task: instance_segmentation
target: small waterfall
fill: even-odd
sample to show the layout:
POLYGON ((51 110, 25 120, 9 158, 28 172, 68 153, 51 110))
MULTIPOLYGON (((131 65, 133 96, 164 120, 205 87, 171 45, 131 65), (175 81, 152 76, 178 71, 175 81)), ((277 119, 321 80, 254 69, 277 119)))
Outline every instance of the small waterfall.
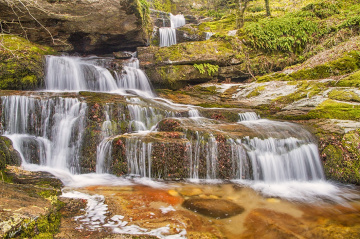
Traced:
POLYGON ((178 28, 186 24, 186 21, 184 15, 180 14, 176 15, 174 15, 170 13, 171 28, 178 28))
POLYGON ((111 110, 109 105, 107 104, 105 107, 105 120, 103 123, 101 128, 103 139, 97 147, 97 155, 96 153, 97 158, 96 163, 96 173, 108 173, 110 168, 111 157, 112 149, 112 139, 108 137, 115 135, 115 133, 113 128, 113 124, 110 118, 110 115, 112 115, 111 110))
POLYGON ((115 90, 118 88, 115 80, 109 71, 103 67, 97 65, 93 58, 86 58, 62 56, 46 56, 46 71, 45 84, 47 90, 74 91, 86 90, 95 91, 110 91, 115 90))
POLYGON ((244 113, 239 113, 239 119, 240 117, 239 121, 241 122, 242 121, 251 121, 260 119, 260 116, 254 112, 246 112, 244 113))
POLYGON ((80 170, 78 159, 84 125, 84 121, 87 105, 81 102, 77 99, 69 98, 60 98, 38 99, 25 96, 1 96, 2 104, 2 113, 3 133, 14 141, 14 146, 20 153, 24 162, 29 163, 35 162, 32 159, 34 154, 39 156, 40 164, 56 168, 66 169, 73 173, 78 173, 80 170))
POLYGON ((247 158, 247 153, 244 146, 239 139, 235 140, 231 139, 228 139, 228 143, 230 144, 231 148, 232 169, 232 176, 233 174, 235 179, 249 179, 251 178, 250 167, 251 163, 248 157, 247 158))
POLYGON ((257 181, 260 180, 267 182, 281 182, 294 180, 301 181, 307 181, 324 179, 324 177, 316 145, 295 138, 277 139, 273 138, 263 139, 256 138, 250 139, 248 137, 244 139, 244 144, 248 146, 247 153, 252 164, 253 174, 253 179, 257 181))
POLYGON ((97 147, 97 154, 96 169, 96 173, 109 173, 110 169, 110 163, 112 160, 112 144, 113 140, 110 138, 104 138, 97 147))
POLYGON ((205 40, 209 40, 211 37, 212 36, 215 34, 211 32, 206 32, 205 35, 205 40))
POLYGON ((218 170, 217 166, 218 154, 218 150, 216 138, 212 135, 211 134, 206 145, 206 178, 209 179, 216 179, 217 177, 217 170, 218 170))
POLYGON ((56 91, 97 91, 106 92, 121 91, 119 92, 127 91, 136 92, 134 93, 148 97, 154 97, 155 95, 152 90, 151 86, 147 77, 143 71, 139 69, 139 64, 138 59, 132 58, 123 68, 123 73, 115 72, 115 79, 110 71, 103 67, 104 63, 93 58, 86 58, 62 56, 46 56, 46 71, 45 84, 47 90, 56 91))
POLYGON ((159 28, 160 42, 159 46, 161 47, 165 47, 177 44, 176 37, 176 29, 172 28, 164 27, 163 28, 159 28))
POLYGON ((176 35, 176 28, 178 28, 186 24, 186 22, 184 16, 180 14, 178 15, 172 15, 170 12, 170 15, 171 27, 165 27, 159 28, 160 43, 159 46, 161 47, 165 47, 177 44, 176 35))
POLYGON ((128 169, 128 173, 130 176, 134 176, 147 177, 151 178, 151 161, 152 143, 146 143, 142 141, 142 137, 138 137, 126 138, 126 155, 129 171, 128 169))
POLYGON ((196 118, 201 117, 199 111, 195 109, 191 109, 190 111, 189 109, 189 117, 192 118, 196 118))
MULTIPOLYGON (((136 93, 143 92, 147 94, 144 96, 154 97, 155 95, 150 84, 149 80, 145 74, 139 67, 139 62, 137 58, 132 58, 129 62, 124 65, 122 74, 117 73, 116 76, 117 80, 117 84, 119 89, 135 91, 136 93)), ((145 95, 143 94, 139 93, 141 94, 139 95, 145 95)))
POLYGON ((146 103, 137 98, 129 98, 131 99, 127 100, 129 102, 128 107, 129 112, 130 116, 129 131, 132 132, 149 131, 154 130, 154 128, 159 121, 166 117, 166 112, 162 112, 150 106, 143 106, 139 104, 146 103))
POLYGON ((192 142, 187 144, 188 156, 190 160, 190 179, 199 179, 199 175, 200 159, 200 155, 202 147, 200 142, 203 141, 203 136, 200 136, 198 132, 196 132, 196 137, 195 142, 192 142))

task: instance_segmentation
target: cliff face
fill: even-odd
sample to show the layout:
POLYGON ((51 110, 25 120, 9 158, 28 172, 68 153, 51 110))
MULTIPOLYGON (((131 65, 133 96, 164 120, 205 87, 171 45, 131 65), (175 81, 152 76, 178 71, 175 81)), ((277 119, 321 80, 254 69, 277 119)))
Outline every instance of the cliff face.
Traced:
POLYGON ((137 0, 91 0, 69 1, 52 1, 40 0, 35 2, 29 1, 18 1, 12 0, 8 1, 0 0, 0 12, 1 20, 7 24, 2 24, 5 31, 12 34, 16 34, 27 37, 30 41, 51 46, 60 51, 87 53, 109 53, 120 50, 133 49, 138 46, 144 46, 146 42, 146 35, 144 31, 144 22, 146 22, 141 3, 137 0))

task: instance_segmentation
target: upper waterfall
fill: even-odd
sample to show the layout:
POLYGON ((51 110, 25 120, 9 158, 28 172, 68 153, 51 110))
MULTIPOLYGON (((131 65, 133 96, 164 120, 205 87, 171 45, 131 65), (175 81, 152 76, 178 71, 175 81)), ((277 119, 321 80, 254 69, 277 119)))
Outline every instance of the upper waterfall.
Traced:
POLYGON ((176 35, 176 28, 178 28, 186 24, 186 22, 185 18, 182 14, 174 15, 170 13, 170 19, 171 27, 165 27, 159 28, 159 33, 160 41, 159 45, 160 47, 164 47, 173 45, 177 44, 176 35))
POLYGON ((122 72, 115 72, 115 77, 111 74, 109 70, 105 68, 97 58, 91 57, 86 58, 63 56, 46 56, 46 68, 45 85, 47 90, 54 91, 83 91, 120 92, 124 93, 128 90, 130 90, 146 97, 151 97, 155 96, 153 92, 147 77, 139 67, 138 60, 135 58, 130 59, 130 61, 124 68, 122 72))

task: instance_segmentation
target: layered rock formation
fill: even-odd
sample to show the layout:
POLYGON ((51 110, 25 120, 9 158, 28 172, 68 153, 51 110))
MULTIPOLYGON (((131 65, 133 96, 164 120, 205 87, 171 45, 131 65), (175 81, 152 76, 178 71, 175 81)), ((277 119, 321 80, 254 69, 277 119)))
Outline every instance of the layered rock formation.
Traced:
POLYGON ((2 0, 0 3, 0 10, 1 20, 7 24, 3 25, 4 30, 13 34, 18 34, 26 37, 31 41, 51 46, 60 51, 87 53, 109 53, 120 50, 129 49, 134 49, 138 46, 144 46, 146 43, 146 27, 147 15, 143 11, 143 7, 139 1, 135 0, 117 1, 113 0, 99 1, 91 1, 85 0, 73 2, 74 1, 47 1, 43 0, 34 2, 30 1, 6 1, 2 0))

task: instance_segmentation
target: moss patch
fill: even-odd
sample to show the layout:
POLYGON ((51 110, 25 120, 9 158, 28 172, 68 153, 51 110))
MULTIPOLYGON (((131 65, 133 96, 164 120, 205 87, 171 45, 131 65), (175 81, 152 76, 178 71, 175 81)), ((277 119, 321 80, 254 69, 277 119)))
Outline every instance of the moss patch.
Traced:
POLYGON ((336 86, 345 87, 360 87, 360 71, 357 71, 351 75, 337 82, 336 86))
POLYGON ((310 111, 308 114, 309 118, 317 119, 322 118, 333 119, 352 120, 356 120, 360 119, 360 105, 354 105, 341 102, 339 102, 332 100, 327 100, 322 103, 314 110, 310 111))
POLYGON ((339 90, 332 90, 328 95, 329 98, 334 100, 345 101, 356 102, 360 102, 360 96, 354 92, 353 91, 339 90))
POLYGON ((4 34, 0 34, 0 42, 4 47, 0 48, 0 89, 7 89, 26 90, 35 89, 41 87, 43 84, 42 80, 44 76, 43 67, 43 55, 57 54, 51 48, 32 43, 25 39, 17 36, 4 34))

